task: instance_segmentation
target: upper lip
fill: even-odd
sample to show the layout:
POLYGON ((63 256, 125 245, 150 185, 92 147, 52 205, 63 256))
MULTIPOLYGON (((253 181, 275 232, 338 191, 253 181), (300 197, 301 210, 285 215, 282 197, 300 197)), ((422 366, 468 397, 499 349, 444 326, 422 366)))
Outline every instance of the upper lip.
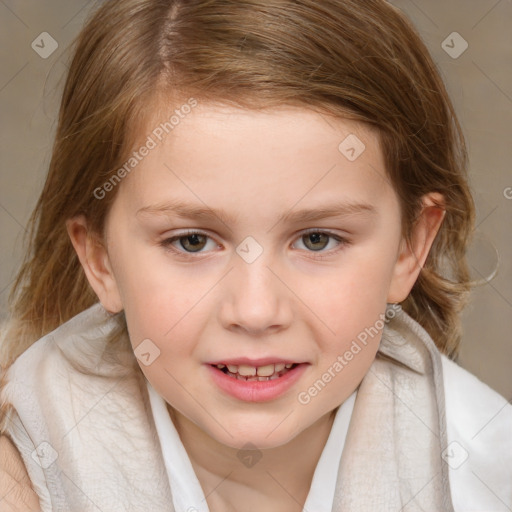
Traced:
POLYGON ((218 365, 220 364, 237 366, 244 365, 258 367, 264 366, 272 364, 301 364, 297 361, 276 357, 270 357, 253 359, 246 357, 233 358, 219 359, 215 361, 208 362, 207 364, 214 365, 218 365))

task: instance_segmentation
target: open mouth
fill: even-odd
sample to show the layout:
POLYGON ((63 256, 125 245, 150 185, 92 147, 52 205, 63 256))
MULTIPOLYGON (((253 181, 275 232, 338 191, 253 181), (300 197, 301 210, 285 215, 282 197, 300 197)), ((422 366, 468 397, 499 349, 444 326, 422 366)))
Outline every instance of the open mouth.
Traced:
POLYGON ((210 365, 219 370, 231 378, 246 381, 267 381, 279 379, 279 378, 295 368, 299 365, 295 363, 290 363, 286 364, 282 363, 277 363, 258 367, 243 365, 228 365, 222 364, 210 365))

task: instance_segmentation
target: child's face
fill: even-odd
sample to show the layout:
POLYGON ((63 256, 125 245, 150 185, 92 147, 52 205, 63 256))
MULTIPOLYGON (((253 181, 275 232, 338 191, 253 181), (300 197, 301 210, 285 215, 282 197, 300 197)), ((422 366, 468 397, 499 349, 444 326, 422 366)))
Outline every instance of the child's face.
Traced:
POLYGON ((379 346, 381 321, 387 303, 405 299, 415 278, 404 278, 399 201, 385 174, 383 159, 376 134, 350 121, 328 119, 309 111, 290 108, 262 113, 199 104, 166 136, 148 153, 123 181, 107 221, 108 256, 113 278, 110 289, 101 299, 105 305, 119 301, 125 311, 131 342, 142 362, 140 367, 155 389, 178 411, 219 442, 238 448, 249 442, 262 448, 282 445, 328 414, 354 391, 371 365, 379 346), (212 367, 211 363, 235 362, 240 358, 256 367, 275 362, 300 364, 286 375, 267 382, 243 382, 212 367), (351 142, 343 154, 338 146, 348 135, 356 135, 367 147, 354 162, 351 142), (197 218, 178 216, 164 206, 179 203, 186 209, 202 210, 197 218), (306 210, 315 214, 314 221, 298 214, 306 210), (186 238, 186 230, 200 233, 186 238), (360 342, 366 329, 366 344, 360 342), (322 210, 330 210, 322 219, 322 210))

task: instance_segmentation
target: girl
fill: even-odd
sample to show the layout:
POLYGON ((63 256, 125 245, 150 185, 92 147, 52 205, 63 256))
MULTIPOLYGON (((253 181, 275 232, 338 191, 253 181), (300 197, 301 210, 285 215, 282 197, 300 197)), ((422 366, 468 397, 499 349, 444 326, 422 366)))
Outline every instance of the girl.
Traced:
POLYGON ((423 43, 401 13, 382 0, 112 0, 103 4, 80 33, 64 92, 50 171, 32 220, 31 248, 13 289, 12 318, 2 338, 1 510, 86 511, 332 511, 509 510, 512 506, 512 408, 503 398, 453 362, 460 340, 459 314, 470 288, 465 254, 475 214, 466 179, 466 155, 460 127, 439 75, 423 43))

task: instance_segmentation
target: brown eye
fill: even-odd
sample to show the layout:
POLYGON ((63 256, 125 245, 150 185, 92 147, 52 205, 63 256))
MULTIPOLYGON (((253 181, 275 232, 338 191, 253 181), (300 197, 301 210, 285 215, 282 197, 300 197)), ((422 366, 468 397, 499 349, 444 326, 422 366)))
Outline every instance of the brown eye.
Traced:
POLYGON ((316 251, 325 249, 329 241, 332 237, 325 233, 316 232, 312 232, 305 235, 303 235, 302 239, 306 247, 311 250, 316 251))
POLYGON ((163 240, 159 243, 163 248, 174 253, 181 257, 191 256, 193 254, 206 256, 205 255, 212 252, 212 249, 218 249, 219 247, 212 238, 205 233, 197 231, 187 231, 169 238, 163 240))
POLYGON ((197 252, 203 249, 206 244, 208 237, 200 234, 192 234, 178 238, 180 244, 182 248, 189 252, 197 252))

